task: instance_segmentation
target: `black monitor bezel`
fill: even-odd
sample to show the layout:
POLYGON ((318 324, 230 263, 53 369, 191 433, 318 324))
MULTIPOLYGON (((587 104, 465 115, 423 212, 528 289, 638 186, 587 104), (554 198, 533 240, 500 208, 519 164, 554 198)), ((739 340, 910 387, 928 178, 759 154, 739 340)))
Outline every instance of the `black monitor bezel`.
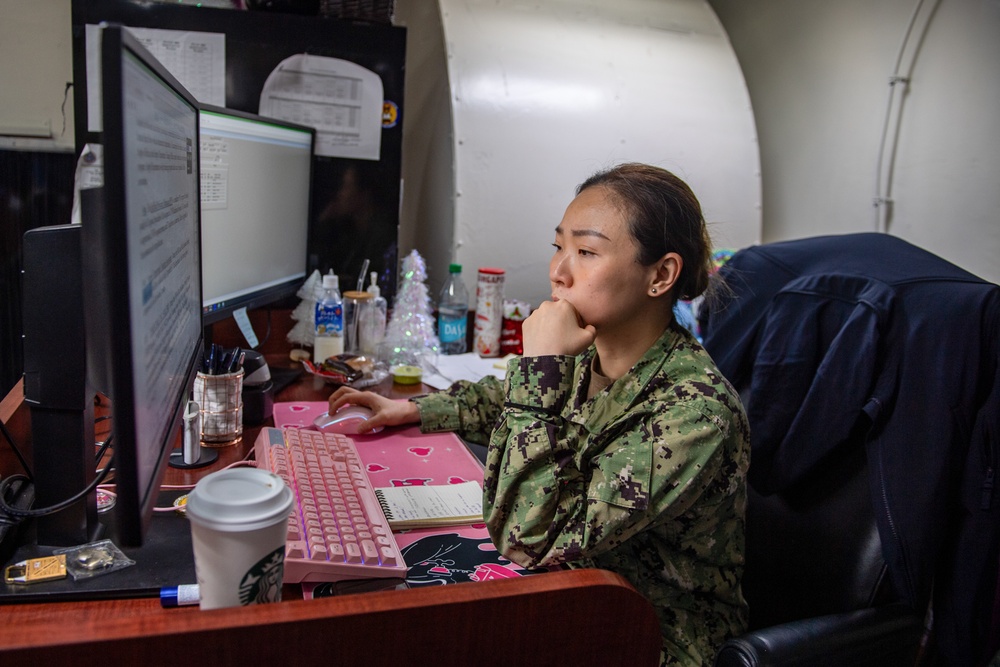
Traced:
MULTIPOLYGON (((162 406, 171 413, 159 442, 160 448, 152 476, 143 494, 139 477, 138 437, 133 400, 134 392, 127 256, 128 227, 126 197, 125 148, 121 130, 124 124, 122 91, 124 55, 128 52, 160 79, 192 110, 197 138, 199 118, 199 103, 172 74, 148 52, 137 39, 119 25, 108 25, 102 30, 101 51, 104 176, 103 193, 103 220, 83 220, 84 293, 89 297, 87 309, 88 366, 94 374, 94 385, 109 394, 112 405, 115 462, 116 504, 116 533, 123 546, 140 546, 150 522, 170 453, 179 441, 186 399, 178 395, 173 405, 162 406), (120 257, 118 262, 98 262, 99 257, 120 257)), ((187 360, 182 387, 189 394, 202 357, 203 325, 198 326, 197 343, 187 360)), ((198 260, 200 267, 200 202, 196 196, 198 260)), ((200 175, 199 164, 194 159, 195 179, 200 175)), ((201 301, 199 274, 199 318, 201 301)))
MULTIPOLYGON (((303 275, 299 278, 294 278, 282 283, 258 290, 228 301, 220 307, 210 311, 205 310, 204 295, 202 305, 202 321, 205 326, 225 320, 242 308, 249 309, 270 305, 295 295, 308 275, 308 243, 302 258, 303 275)), ((312 191, 313 183, 313 158, 315 153, 316 131, 314 127, 234 109, 202 103, 199 108, 199 124, 201 112, 205 112, 268 123, 281 127, 310 133, 309 187, 310 191, 307 200, 307 233, 313 217, 312 191)))

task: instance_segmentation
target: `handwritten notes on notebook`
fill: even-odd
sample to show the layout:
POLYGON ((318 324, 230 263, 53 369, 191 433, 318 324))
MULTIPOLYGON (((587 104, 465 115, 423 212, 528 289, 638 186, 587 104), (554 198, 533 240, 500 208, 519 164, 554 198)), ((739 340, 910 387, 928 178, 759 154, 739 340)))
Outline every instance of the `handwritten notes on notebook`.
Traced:
POLYGON ((469 481, 458 484, 446 485, 386 487, 375 489, 375 494, 392 529, 402 529, 478 523, 483 521, 482 510, 482 489, 476 481, 469 481))

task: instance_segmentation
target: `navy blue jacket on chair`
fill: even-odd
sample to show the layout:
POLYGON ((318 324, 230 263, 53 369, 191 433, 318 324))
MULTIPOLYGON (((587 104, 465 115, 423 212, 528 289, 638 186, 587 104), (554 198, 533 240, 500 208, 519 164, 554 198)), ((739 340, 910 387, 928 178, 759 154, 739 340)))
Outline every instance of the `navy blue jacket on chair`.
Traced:
POLYGON ((864 446, 867 454, 872 495, 883 552, 895 589, 920 613, 934 597, 935 636, 942 654, 952 664, 977 664, 996 635, 992 610, 997 591, 1000 532, 1000 494, 993 485, 1000 454, 1000 288, 899 238, 874 233, 819 237, 752 247, 736 253, 721 271, 735 297, 703 310, 701 323, 706 348, 743 396, 752 428, 751 484, 761 494, 775 493, 795 484, 848 448, 864 446))

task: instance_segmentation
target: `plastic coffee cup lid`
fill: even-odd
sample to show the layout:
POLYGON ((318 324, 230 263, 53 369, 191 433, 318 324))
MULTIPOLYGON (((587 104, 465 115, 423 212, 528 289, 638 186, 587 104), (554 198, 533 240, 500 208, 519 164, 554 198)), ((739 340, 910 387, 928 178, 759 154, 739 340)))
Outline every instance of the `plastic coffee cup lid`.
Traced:
POLYGON ((194 522, 209 528, 225 532, 235 532, 248 531, 266 527, 287 519, 293 503, 293 493, 280 477, 268 471, 251 468, 235 468, 209 474, 200 480, 188 497, 186 515, 194 522))

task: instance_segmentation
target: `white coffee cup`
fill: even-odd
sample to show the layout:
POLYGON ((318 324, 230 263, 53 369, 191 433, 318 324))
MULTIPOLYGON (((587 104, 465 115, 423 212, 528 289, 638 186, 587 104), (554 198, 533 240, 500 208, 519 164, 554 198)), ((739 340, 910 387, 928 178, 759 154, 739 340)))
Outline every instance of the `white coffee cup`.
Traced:
POLYGON ((209 474, 199 481, 189 496, 186 505, 186 512, 191 524, 194 555, 202 609, 208 609, 280 601, 288 517, 293 503, 293 494, 281 478, 270 472, 253 468, 235 468, 209 474))

